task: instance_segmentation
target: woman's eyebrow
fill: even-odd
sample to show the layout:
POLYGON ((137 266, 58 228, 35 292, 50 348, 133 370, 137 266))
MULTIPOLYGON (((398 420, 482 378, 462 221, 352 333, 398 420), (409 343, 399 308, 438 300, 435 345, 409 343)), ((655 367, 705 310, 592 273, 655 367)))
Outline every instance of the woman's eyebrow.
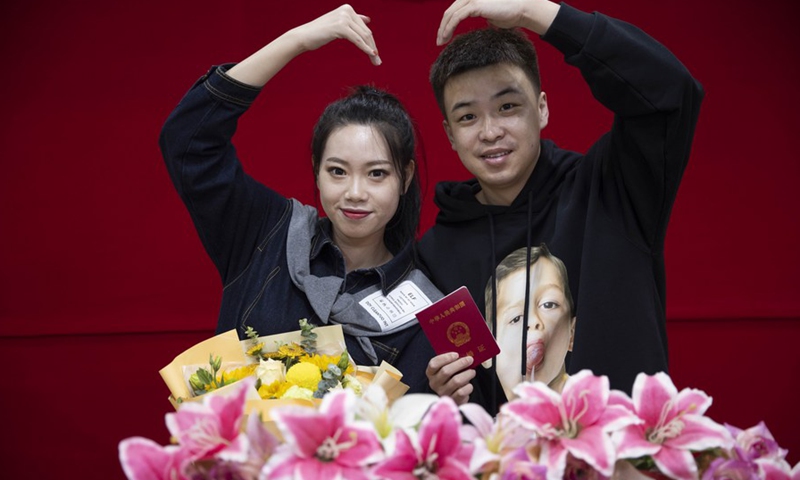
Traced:
MULTIPOLYGON (((386 159, 375 159, 375 160, 366 161, 365 165, 369 167, 375 166, 379 166, 390 165, 393 163, 386 159)), ((347 160, 336 157, 329 157, 322 160, 325 162, 348 166, 351 164, 347 160)))

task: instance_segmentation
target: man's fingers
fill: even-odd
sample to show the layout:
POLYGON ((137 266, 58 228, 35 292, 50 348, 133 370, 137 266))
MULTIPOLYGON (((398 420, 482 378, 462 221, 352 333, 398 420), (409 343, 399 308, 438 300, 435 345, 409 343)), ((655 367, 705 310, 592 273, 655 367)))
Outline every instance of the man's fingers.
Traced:
POLYGON ((469 384, 465 385, 452 394, 451 397, 457 405, 462 405, 468 402, 470 396, 473 391, 473 386, 470 382, 469 384))
POLYGON ((475 371, 471 369, 461 372, 451 377, 447 382, 442 389, 445 395, 453 397, 460 391, 462 391, 465 387, 469 386, 470 393, 472 389, 470 382, 475 376, 475 371))
POLYGON ((435 375, 443 366, 448 364, 458 359, 458 355, 455 351, 443 354, 433 357, 429 362, 426 370, 426 374, 430 376, 435 375))
POLYGON ((470 0, 458 0, 451 5, 445 12, 441 21, 437 36, 437 45, 442 45, 446 43, 451 39, 454 32, 459 23, 472 14, 470 0))

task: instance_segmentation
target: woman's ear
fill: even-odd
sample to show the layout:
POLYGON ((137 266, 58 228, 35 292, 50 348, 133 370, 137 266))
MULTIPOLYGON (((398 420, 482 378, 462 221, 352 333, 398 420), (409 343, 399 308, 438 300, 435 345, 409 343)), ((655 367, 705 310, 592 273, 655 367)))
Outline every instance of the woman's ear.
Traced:
POLYGON ((571 321, 570 322, 570 337, 568 349, 570 352, 573 350, 573 346, 575 333, 575 329, 577 317, 572 317, 571 321))
POLYGON ((407 192, 413 180, 416 166, 414 160, 410 160, 405 169, 405 183, 403 191, 404 195, 407 192))

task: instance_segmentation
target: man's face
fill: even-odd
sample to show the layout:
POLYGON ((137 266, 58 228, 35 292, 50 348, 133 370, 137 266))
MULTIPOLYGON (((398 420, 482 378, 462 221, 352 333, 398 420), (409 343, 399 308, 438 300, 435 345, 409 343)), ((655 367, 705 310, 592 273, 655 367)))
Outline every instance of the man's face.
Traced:
POLYGON ((443 97, 446 115, 444 126, 452 146, 457 152, 464 166, 475 176, 482 187, 482 191, 478 198, 482 203, 505 205, 510 204, 522 188, 536 165, 540 150, 540 130, 547 126, 548 114, 546 95, 538 92, 521 68, 507 64, 497 64, 491 66, 469 71, 451 78, 445 85, 443 97))
MULTIPOLYGON (((548 384, 558 377, 564 367, 566 353, 571 347, 574 322, 565 296, 563 283, 557 267, 547 258, 541 258, 530 268, 531 276, 526 354, 526 381, 538 380, 548 384)), ((509 400, 513 389, 522 379, 521 367, 522 335, 525 295, 525 269, 521 268, 508 275, 498 284, 497 319, 497 340, 501 350, 497 358, 497 374, 509 400)))

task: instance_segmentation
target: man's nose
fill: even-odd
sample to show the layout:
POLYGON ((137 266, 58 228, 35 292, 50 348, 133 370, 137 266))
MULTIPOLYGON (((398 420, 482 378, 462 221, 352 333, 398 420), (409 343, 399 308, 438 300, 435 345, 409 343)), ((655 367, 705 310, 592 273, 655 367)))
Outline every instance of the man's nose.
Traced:
POLYGON ((481 141, 488 142, 493 142, 502 137, 503 135, 503 129, 499 121, 491 116, 485 116, 482 122, 480 132, 479 132, 481 141))

